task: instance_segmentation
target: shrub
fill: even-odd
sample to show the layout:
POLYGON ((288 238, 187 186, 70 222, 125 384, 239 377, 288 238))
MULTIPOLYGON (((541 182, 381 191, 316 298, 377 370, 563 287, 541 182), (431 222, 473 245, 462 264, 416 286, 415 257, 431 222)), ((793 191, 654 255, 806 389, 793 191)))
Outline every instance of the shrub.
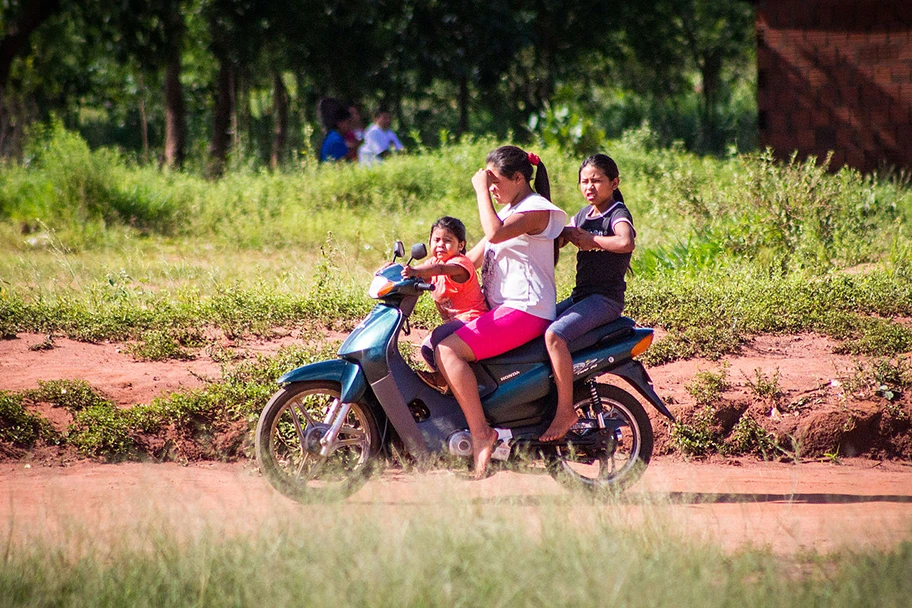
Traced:
POLYGON ((778 402, 782 395, 782 392, 779 383, 780 373, 778 368, 769 376, 761 368, 755 368, 754 373, 755 377, 753 381, 745 375, 746 381, 754 393, 756 395, 762 399, 768 399, 774 402, 778 402))
POLYGON ((749 416, 742 416, 736 424, 731 434, 730 440, 726 447, 726 451, 733 454, 758 454, 765 460, 771 459, 776 454, 777 444, 775 437, 755 420, 749 416))
POLYGON ((65 409, 73 414, 92 407, 110 405, 109 401, 84 380, 59 380, 47 381, 39 380, 37 389, 23 391, 22 395, 26 398, 38 402, 46 402, 65 409))
POLYGON ((696 456, 700 456, 722 450, 722 437, 716 426, 716 410, 710 405, 705 405, 702 409, 695 413, 692 422, 688 423, 681 421, 673 422, 671 429, 671 437, 673 442, 683 453, 696 456))
POLYGON ((49 441, 57 440, 57 435, 50 423, 41 416, 27 411, 24 405, 22 396, 8 391, 0 391, 0 442, 8 443, 16 447, 27 449, 32 447, 38 439, 42 438, 49 441))
POLYGON ((695 400, 698 405, 709 406, 717 403, 721 400, 723 392, 730 387, 728 380, 728 364, 726 363, 715 372, 707 370, 700 371, 695 374, 689 383, 685 385, 685 389, 695 400))

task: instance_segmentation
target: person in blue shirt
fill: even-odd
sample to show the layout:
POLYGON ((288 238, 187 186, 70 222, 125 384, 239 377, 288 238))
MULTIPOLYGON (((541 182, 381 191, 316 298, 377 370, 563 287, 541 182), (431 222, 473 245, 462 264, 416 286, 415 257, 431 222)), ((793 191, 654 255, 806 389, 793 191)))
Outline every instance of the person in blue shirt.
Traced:
POLYGON ((320 147, 320 162, 332 162, 345 160, 349 150, 344 138, 343 133, 350 130, 351 113, 345 105, 333 98, 323 98, 318 107, 318 112, 326 134, 320 147))

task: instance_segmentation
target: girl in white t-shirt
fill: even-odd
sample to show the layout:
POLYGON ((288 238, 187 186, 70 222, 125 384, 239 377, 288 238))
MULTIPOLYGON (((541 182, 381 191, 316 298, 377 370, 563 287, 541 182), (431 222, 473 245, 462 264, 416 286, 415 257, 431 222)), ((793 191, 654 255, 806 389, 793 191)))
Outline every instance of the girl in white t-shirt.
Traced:
POLYGON ((566 221, 566 213, 550 202, 550 186, 545 166, 537 156, 514 146, 502 146, 488 154, 486 167, 477 171, 472 180, 485 237, 467 255, 476 267, 482 266, 482 285, 490 311, 461 328, 441 342, 436 349, 436 360, 464 413, 472 436, 476 478, 483 478, 498 436, 486 420, 481 403, 476 379, 468 363, 501 354, 544 334, 555 315, 556 289, 554 274, 554 239, 560 235, 566 221), (505 206, 499 212, 495 212, 493 200, 505 206), (532 184, 533 170, 535 174, 534 190, 532 184))

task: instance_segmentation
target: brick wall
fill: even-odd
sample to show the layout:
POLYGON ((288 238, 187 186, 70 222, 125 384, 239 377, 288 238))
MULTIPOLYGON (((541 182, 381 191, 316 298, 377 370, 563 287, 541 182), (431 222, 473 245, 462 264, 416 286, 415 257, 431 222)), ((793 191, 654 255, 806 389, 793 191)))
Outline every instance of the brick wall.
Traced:
POLYGON ((800 159, 813 154, 822 160, 831 149, 833 169, 848 165, 866 172, 889 166, 912 168, 912 0, 756 0, 759 129, 761 147, 772 147, 778 156, 785 158, 797 150, 800 159))

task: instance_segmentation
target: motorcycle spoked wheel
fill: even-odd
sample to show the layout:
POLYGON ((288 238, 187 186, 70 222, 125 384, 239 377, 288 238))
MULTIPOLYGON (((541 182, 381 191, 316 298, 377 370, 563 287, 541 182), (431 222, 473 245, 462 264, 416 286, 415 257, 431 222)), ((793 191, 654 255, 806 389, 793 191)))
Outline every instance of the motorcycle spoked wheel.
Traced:
MULTIPOLYGON (((602 450, 596 453, 585 449, 575 450, 572 444, 559 446, 547 459, 549 473, 561 484, 573 490, 583 490, 595 493, 606 493, 619 492, 633 484, 641 475, 651 458, 654 444, 654 436, 650 421, 642 405, 631 395, 622 389, 612 385, 596 384, 603 410, 608 412, 608 417, 619 423, 620 437, 613 452, 602 450)), ((585 384, 574 387, 574 407, 586 418, 595 419, 589 389, 585 384)), ((592 432, 613 432, 609 430, 593 430, 592 432)))
POLYGON ((301 502, 337 500, 348 496, 358 490, 377 465, 381 442, 377 422, 370 408, 364 403, 353 403, 337 437, 340 446, 326 457, 320 456, 320 440, 330 427, 324 421, 331 403, 340 396, 340 385, 329 381, 312 381, 291 384, 278 391, 271 399, 261 414, 257 427, 255 450, 260 469, 274 487, 287 496, 301 502))

